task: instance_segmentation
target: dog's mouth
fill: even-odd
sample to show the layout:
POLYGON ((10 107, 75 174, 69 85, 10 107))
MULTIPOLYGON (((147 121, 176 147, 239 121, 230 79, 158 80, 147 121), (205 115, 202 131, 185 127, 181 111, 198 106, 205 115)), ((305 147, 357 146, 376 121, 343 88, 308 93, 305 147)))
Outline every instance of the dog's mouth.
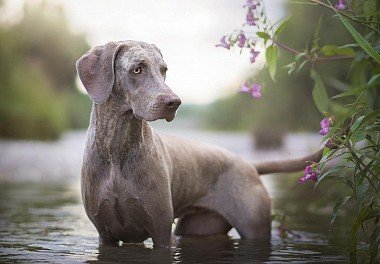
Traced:
POLYGON ((132 113, 135 118, 145 120, 149 122, 155 121, 161 119, 165 119, 166 122, 172 122, 170 121, 174 120, 175 116, 176 116, 176 112, 168 114, 166 114, 160 117, 150 118, 145 118, 141 116, 133 111, 132 112, 132 113))
POLYGON ((167 117, 165 117, 165 120, 168 122, 172 122, 170 121, 174 120, 175 116, 175 113, 167 117))

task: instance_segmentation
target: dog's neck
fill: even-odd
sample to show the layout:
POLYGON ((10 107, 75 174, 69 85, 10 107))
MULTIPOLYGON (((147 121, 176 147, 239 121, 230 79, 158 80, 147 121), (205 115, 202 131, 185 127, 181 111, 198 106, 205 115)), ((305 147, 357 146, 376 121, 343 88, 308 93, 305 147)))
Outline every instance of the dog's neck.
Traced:
POLYGON ((122 163, 127 159, 129 155, 134 155, 140 148, 144 142, 152 139, 152 131, 147 121, 136 118, 133 114, 132 110, 124 109, 120 109, 120 102, 116 102, 115 100, 109 100, 106 102, 99 105, 94 104, 91 115, 89 137, 92 137, 94 145, 99 156, 104 160, 113 163, 122 163))

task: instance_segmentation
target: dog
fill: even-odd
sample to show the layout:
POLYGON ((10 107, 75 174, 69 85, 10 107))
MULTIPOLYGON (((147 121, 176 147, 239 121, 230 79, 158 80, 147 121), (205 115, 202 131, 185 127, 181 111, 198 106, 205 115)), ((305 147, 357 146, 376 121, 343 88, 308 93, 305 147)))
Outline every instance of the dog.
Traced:
POLYGON ((139 243, 151 237, 155 246, 167 247, 173 244, 172 226, 174 219, 179 218, 174 234, 180 236, 202 236, 225 235, 234 226, 242 239, 256 239, 267 242, 270 238, 271 224, 271 204, 269 196, 260 179, 260 174, 297 171, 303 169, 306 161, 320 161, 321 151, 304 158, 294 160, 251 163, 222 148, 190 140, 159 134, 150 127, 148 122, 163 118, 169 122, 174 119, 181 100, 165 83, 167 67, 160 51, 155 45, 137 41, 119 41, 95 47, 83 55, 76 64, 78 74, 93 103, 83 160, 81 183, 82 197, 86 213, 98 231, 100 244, 116 245, 119 241, 134 243, 139 243))

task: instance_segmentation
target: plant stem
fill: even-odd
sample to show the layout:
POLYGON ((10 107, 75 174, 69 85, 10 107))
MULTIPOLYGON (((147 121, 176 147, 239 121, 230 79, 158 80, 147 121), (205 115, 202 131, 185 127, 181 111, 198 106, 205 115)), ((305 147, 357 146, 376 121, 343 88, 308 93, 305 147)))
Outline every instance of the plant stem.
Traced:
MULTIPOLYGON (((307 60, 311 62, 328 61, 340 60, 347 59, 352 59, 355 57, 353 56, 340 56, 322 57, 312 57, 308 56, 305 54, 304 56, 307 60)), ((279 47, 295 55, 298 55, 302 53, 298 51, 276 40, 272 39, 273 42, 279 47)))
POLYGON ((298 51, 292 48, 287 46, 284 44, 273 39, 271 40, 278 46, 296 55, 300 54, 301 52, 298 51))
POLYGON ((380 34, 380 31, 367 24, 368 23, 372 23, 374 22, 369 22, 358 19, 347 14, 346 13, 339 10, 338 10, 332 6, 325 3, 321 1, 317 0, 311 0, 311 2, 313 2, 319 5, 333 10, 337 12, 343 16, 352 20, 374 31, 380 34))
POLYGON ((346 56, 338 56, 324 57, 320 57, 316 58, 316 61, 330 61, 337 60, 348 59, 352 59, 355 57, 353 56, 348 55, 346 56))

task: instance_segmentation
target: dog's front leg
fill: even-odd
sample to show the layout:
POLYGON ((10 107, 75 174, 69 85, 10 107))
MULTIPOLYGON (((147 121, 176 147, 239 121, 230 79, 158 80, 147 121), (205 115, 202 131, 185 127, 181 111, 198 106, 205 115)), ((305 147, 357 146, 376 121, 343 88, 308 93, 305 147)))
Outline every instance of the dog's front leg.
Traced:
POLYGON ((154 246, 161 247, 165 247, 176 246, 172 243, 175 242, 175 238, 173 242, 171 229, 172 225, 172 220, 170 221, 159 221, 162 223, 156 223, 156 227, 154 232, 151 236, 154 244, 154 246))
POLYGON ((153 218, 153 222, 147 229, 147 230, 151 237, 153 241, 155 247, 166 247, 175 246, 175 237, 173 240, 172 232, 173 214, 172 210, 168 209, 168 211, 163 214, 159 214, 155 217, 153 218))

